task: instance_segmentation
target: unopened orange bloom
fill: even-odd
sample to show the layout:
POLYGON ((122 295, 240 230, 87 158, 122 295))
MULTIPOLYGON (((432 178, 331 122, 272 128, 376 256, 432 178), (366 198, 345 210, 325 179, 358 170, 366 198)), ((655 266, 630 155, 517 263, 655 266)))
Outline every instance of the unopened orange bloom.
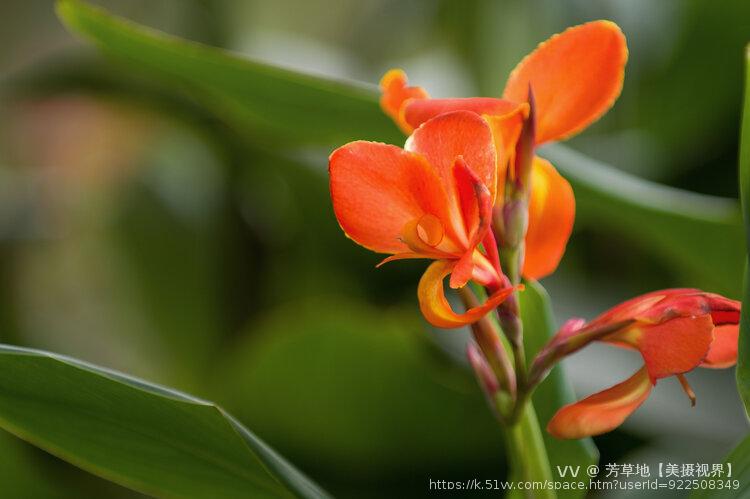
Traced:
POLYGON ((626 381, 560 409, 548 424, 548 432, 559 438, 577 438, 604 433, 616 428, 646 400, 658 379, 676 375, 693 402, 696 398, 683 375, 697 367, 712 368, 725 368, 736 364, 740 309, 740 303, 712 293, 706 293, 696 289, 672 289, 649 293, 622 303, 587 324, 580 321, 569 322, 541 353, 540 358, 563 351, 566 355, 578 350, 590 342, 596 340, 639 351, 645 365, 626 381), (607 326, 615 326, 606 334, 600 337, 595 331, 606 331, 607 326))
MULTIPOLYGON (((502 192, 507 166, 512 159, 524 116, 528 113, 528 91, 533 90, 536 119, 536 143, 541 144, 567 138, 581 131, 604 114, 612 105, 621 91, 628 52, 624 35, 614 23, 607 21, 595 21, 571 28, 545 41, 519 63, 510 75, 501 98, 465 98, 431 99, 423 88, 408 86, 405 72, 391 69, 383 78, 381 105, 407 135, 425 121, 441 113, 457 110, 467 110, 484 116, 492 127, 496 142, 498 163, 498 192, 502 192)), ((561 259, 572 230, 575 212, 575 202, 571 187, 549 162, 536 157, 532 172, 532 189, 523 273, 525 277, 538 279, 553 272, 561 259)))
POLYGON ((478 115, 463 110, 441 115, 423 123, 408 140, 404 149, 381 143, 358 141, 347 144, 332 153, 329 160, 330 188, 335 214, 345 234, 359 244, 374 251, 393 255, 382 262, 407 258, 425 258, 437 260, 426 271, 419 284, 418 294, 422 311, 429 322, 438 327, 451 328, 475 322, 510 295, 513 289, 507 286, 495 253, 486 253, 477 247, 489 237, 486 247, 494 249, 495 243, 489 230, 496 179, 496 154, 489 125, 478 115), (483 305, 458 314, 451 309, 444 295, 443 279, 450 274, 450 287, 460 288, 472 280, 495 291, 483 305))

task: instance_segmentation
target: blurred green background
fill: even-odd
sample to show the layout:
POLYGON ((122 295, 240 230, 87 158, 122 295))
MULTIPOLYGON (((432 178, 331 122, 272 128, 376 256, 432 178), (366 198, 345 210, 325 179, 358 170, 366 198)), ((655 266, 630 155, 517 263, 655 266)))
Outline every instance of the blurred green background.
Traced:
MULTIPOLYGON (((462 359, 465 331, 431 332, 419 315, 414 291, 425 262, 398 262, 375 270, 379 257, 349 242, 335 223, 327 192, 326 149, 260 147, 196 102, 195 96, 134 66, 107 59, 65 31, 48 0, 5 0, 0 7, 0 342, 53 350, 163 383, 217 401, 333 494, 343 497, 426 496, 428 479, 501 478, 505 472, 501 438, 462 359)), ((375 83, 388 68, 400 67, 435 96, 499 95, 511 67, 540 41, 570 25, 598 18, 614 19, 627 34, 630 52, 623 93, 612 112, 568 145, 593 158, 640 177, 700 193, 736 198, 736 157, 745 42, 750 41, 750 3, 743 1, 489 1, 369 1, 112 0, 94 2, 139 23, 275 64, 325 76, 375 83)), ((558 322, 574 315, 589 317, 636 293, 672 286, 699 286, 739 298, 740 269, 718 280, 687 269, 629 232, 583 215, 558 273, 542 282, 551 294, 558 322)), ((604 462, 717 462, 748 429, 730 372, 697 372, 690 377, 699 400, 692 411, 674 379, 661 382, 652 398, 619 430, 596 440, 604 462)), ((0 483, 10 484, 10 497, 135 497, 132 493, 83 473, 5 434, 0 434, 0 483)), ((579 397, 621 380, 638 366, 637 356, 596 346, 565 362, 579 397)), ((720 240, 708 260, 737 253, 720 240)), ((696 230, 695 244, 712 244, 696 230)))

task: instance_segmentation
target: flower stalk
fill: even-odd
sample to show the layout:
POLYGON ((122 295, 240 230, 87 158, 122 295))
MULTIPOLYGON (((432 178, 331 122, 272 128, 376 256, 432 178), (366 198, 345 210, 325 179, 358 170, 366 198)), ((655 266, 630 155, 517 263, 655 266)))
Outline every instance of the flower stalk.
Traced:
MULTIPOLYGON (((506 174, 505 185, 505 200, 501 208, 495 212, 495 228, 500 231, 499 238, 499 252, 504 272, 512 287, 520 284, 525 248, 525 239, 528 227, 529 196, 531 191, 531 174, 535 145, 535 104, 532 90, 529 85, 528 96, 529 115, 524 119, 514 154, 506 174)), ((497 311, 500 325, 510 344, 513 356, 517 381, 515 403, 510 419, 510 425, 515 424, 519 420, 528 396, 526 356, 523 338, 523 326, 520 316, 520 309, 517 292, 515 292, 498 307, 497 311)))
MULTIPOLYGON (((532 404, 526 404, 522 410, 518 422, 507 427, 506 436, 506 444, 511 467, 511 474, 510 479, 514 481, 535 482, 552 482, 553 480, 550 464, 539 423, 534 408, 532 404)), ((553 488, 525 491, 527 499, 556 499, 556 493, 553 488)))

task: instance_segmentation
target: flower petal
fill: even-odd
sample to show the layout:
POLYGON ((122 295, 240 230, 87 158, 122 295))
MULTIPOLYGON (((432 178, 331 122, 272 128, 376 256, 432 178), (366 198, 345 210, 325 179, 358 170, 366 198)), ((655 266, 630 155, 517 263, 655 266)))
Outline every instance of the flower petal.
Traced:
POLYGON ((738 324, 740 319, 741 304, 739 301, 730 299, 713 293, 706 293, 705 296, 708 302, 713 322, 717 326, 728 324, 738 324))
POLYGON ((644 402, 650 393, 653 386, 649 378, 648 373, 645 366, 624 382, 572 404, 564 407, 555 414, 548 424, 547 431, 555 437, 562 439, 577 439, 609 432, 617 427, 644 402))
POLYGON ((469 168, 489 190, 493 201, 496 185, 496 156, 492 133, 487 123, 477 114, 467 111, 456 111, 437 116, 421 125, 410 137, 405 146, 406 150, 423 155, 436 170, 445 183, 448 194, 454 193, 453 166, 457 157, 461 156, 469 168))
POLYGON ((713 339, 714 326, 709 314, 692 317, 678 317, 670 319, 658 324, 637 324, 628 330, 625 335, 617 334, 603 340, 619 344, 626 342, 634 346, 640 351, 652 380, 687 372, 700 365, 708 355, 713 339))
POLYGON ((537 107, 537 143, 566 138, 580 131, 596 120, 610 108, 621 92, 628 52, 625 37, 617 25, 609 21, 595 21, 570 28, 540 44, 534 51, 522 60, 512 72, 505 87, 503 97, 516 102, 525 102, 531 84, 537 107))
MULTIPOLYGON (((629 319, 652 323, 667 319, 665 317, 661 317, 669 306, 669 301, 680 300, 682 296, 690 296, 702 294, 700 290, 692 288, 675 288, 649 292, 627 300, 615 306, 601 314, 590 323, 593 324, 602 324, 610 322, 617 322, 629 319)), ((698 308, 689 312, 685 315, 700 315, 708 311, 703 308, 698 308)), ((685 306, 679 306, 680 309, 685 310, 685 306)))
POLYGON ((526 251, 522 274, 527 278, 539 279, 552 273, 557 267, 563 255, 574 224, 575 214, 575 199, 571 186, 555 169, 549 162, 536 156, 532 168, 532 190, 529 203, 529 223, 526 238, 526 251))
POLYGON ((516 144, 518 140, 523 126, 524 120, 528 114, 529 108, 528 104, 524 103, 519 105, 512 111, 503 115, 494 115, 484 114, 483 116, 490 126, 493 133, 496 146, 497 166, 498 170, 497 175, 497 195, 500 196, 504 191, 505 180, 509 162, 515 151, 516 144))
POLYGON ((513 114, 524 108, 526 104, 519 104, 504 99, 481 97, 467 98, 429 99, 412 100, 405 105, 403 117, 411 127, 416 128, 425 122, 441 114, 456 111, 469 111, 481 115, 488 115, 501 117, 506 115, 513 114))
POLYGON ((737 324, 728 324, 726 325, 718 326, 714 328, 714 338, 707 356, 700 367, 709 368, 725 368, 733 366, 737 362, 739 327, 737 324))
POLYGON ((475 249, 482 241, 490 226, 492 218, 492 202, 488 188, 483 184, 473 171, 469 169, 462 157, 458 157, 454 163, 453 174, 464 224, 469 241, 466 251, 457 263, 451 275, 450 286, 455 289, 462 287, 470 280, 474 272, 474 255, 475 249))
MULTIPOLYGON (((444 227, 448 227, 447 196, 435 171, 422 157, 405 151, 395 146, 378 143, 360 141, 350 143, 333 152, 329 159, 330 187, 334 210, 339 223, 347 235, 359 244, 374 251, 384 253, 400 253, 409 251, 407 245, 401 241, 402 232, 406 224, 430 215, 440 221, 444 227)), ((450 235, 446 230, 446 238, 450 235)))
POLYGON ((443 282, 444 278, 452 272, 456 261, 438 260, 431 264, 425 272, 420 281, 418 289, 418 296, 421 310, 426 319, 434 326, 442 328, 454 328, 463 326, 477 321, 505 300, 515 289, 511 287, 501 289, 488 298, 484 304, 470 309, 460 315, 452 310, 446 297, 443 282))
POLYGON ((411 133, 415 127, 410 125, 405 121, 404 116, 405 104, 412 99, 427 99, 429 96, 425 90, 421 87, 411 87, 407 85, 407 78, 405 72, 399 69, 392 69, 385 74, 381 80, 380 85, 382 93, 380 104, 383 111, 393 119, 406 135, 411 133))

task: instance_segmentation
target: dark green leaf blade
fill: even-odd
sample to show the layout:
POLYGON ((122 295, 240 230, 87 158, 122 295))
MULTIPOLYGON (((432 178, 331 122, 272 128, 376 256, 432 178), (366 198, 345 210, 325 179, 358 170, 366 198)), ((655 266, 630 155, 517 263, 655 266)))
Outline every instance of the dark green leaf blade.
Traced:
POLYGON ((321 490, 215 405, 176 391, 51 353, 0 345, 0 427, 89 472, 138 491, 161 497, 211 498, 270 497, 327 497, 321 490))
POLYGON ((140 71, 148 71, 166 78, 168 83, 176 83, 189 90, 218 114, 240 125, 257 139, 276 143, 283 139, 308 144, 339 144, 359 139, 403 141, 396 127, 379 109, 376 94, 368 86, 307 75, 239 57, 226 51, 170 36, 111 15, 103 10, 75 0, 60 0, 57 4, 58 15, 70 30, 81 35, 111 55, 136 65, 140 71))
MULTIPOLYGON (((750 250, 750 45, 745 55, 746 74, 745 82, 744 105, 741 130, 739 158, 739 175, 742 210, 745 226, 746 248, 750 250)), ((748 266, 748 260, 746 255, 745 264, 745 272, 744 289, 740 327, 740 333, 738 349, 738 362, 736 372, 738 390, 745 406, 746 413, 750 414, 750 318, 746 312, 750 303, 750 270, 748 266)))

